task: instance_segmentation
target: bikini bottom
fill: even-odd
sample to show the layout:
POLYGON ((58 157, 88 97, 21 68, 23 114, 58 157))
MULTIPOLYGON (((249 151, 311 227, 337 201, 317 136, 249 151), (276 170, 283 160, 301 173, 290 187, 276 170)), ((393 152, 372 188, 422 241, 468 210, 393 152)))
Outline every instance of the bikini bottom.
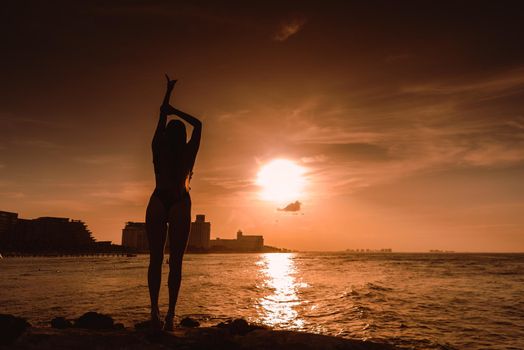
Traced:
POLYGON ((153 193, 161 202, 165 208, 168 213, 173 204, 183 199, 187 196, 189 196, 189 192, 184 188, 179 191, 171 189, 163 189, 155 188, 153 193))

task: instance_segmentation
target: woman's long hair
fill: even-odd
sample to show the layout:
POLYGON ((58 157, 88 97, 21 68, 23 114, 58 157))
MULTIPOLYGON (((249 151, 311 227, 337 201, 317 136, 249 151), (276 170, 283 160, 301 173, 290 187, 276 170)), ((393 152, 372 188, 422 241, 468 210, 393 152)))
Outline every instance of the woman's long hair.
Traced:
POLYGON ((185 124, 179 120, 170 120, 166 128, 165 134, 169 151, 175 156, 181 156, 184 152, 186 145, 187 136, 185 124))

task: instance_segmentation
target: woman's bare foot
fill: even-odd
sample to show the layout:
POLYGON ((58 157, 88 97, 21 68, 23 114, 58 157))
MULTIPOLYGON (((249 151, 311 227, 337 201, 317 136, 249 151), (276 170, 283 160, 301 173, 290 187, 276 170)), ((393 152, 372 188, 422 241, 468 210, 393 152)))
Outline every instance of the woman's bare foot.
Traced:
POLYGON ((158 309, 151 311, 151 328, 157 330, 158 330, 162 329, 163 325, 163 321, 162 323, 160 316, 160 313, 158 309))
POLYGON ((170 314, 167 314, 165 318, 164 328, 163 326, 164 331, 173 331, 174 327, 174 315, 170 314))

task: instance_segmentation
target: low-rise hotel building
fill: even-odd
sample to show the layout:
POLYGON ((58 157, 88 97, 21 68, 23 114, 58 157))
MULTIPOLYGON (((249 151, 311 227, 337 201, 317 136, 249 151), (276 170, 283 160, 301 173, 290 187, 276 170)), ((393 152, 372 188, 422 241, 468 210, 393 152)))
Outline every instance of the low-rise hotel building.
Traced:
POLYGON ((244 235, 240 229, 237 233, 237 239, 222 239, 218 238, 210 241, 209 245, 213 250, 222 251, 259 251, 263 249, 264 243, 263 236, 259 235, 244 235))

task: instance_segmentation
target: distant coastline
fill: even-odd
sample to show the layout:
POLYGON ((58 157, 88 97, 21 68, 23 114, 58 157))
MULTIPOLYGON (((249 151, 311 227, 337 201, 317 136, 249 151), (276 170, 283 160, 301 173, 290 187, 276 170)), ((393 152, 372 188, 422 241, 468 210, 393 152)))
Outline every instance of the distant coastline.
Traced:
MULTIPOLYGON (((127 222, 122 232, 122 245, 114 244, 110 241, 97 241, 84 221, 60 217, 41 217, 34 219, 25 219, 18 217, 19 213, 0 211, 0 252, 4 257, 23 256, 39 256, 56 257, 79 256, 117 256, 132 257, 137 254, 149 254, 149 249, 145 223, 137 222, 127 222)), ((196 221, 191 223, 191 232, 186 250, 187 253, 203 254, 216 253, 268 253, 291 252, 291 250, 264 245, 263 235, 245 235, 240 229, 235 239, 210 239, 210 222, 205 222, 205 215, 196 215, 196 221)), ((169 252, 169 239, 166 243, 166 252, 169 252)))
MULTIPOLYGON (((134 257, 137 255, 148 255, 150 251, 133 251, 121 246, 115 246, 119 249, 112 251, 62 251, 58 252, 54 251, 36 251, 32 252, 24 251, 23 252, 17 251, 6 251, 1 253, 3 258, 14 257, 108 257, 113 256, 130 257, 134 257)), ((199 251, 189 250, 185 254, 247 254, 272 253, 288 253, 297 252, 297 251, 269 246, 265 246, 260 250, 253 251, 235 250, 212 249, 199 251)))

